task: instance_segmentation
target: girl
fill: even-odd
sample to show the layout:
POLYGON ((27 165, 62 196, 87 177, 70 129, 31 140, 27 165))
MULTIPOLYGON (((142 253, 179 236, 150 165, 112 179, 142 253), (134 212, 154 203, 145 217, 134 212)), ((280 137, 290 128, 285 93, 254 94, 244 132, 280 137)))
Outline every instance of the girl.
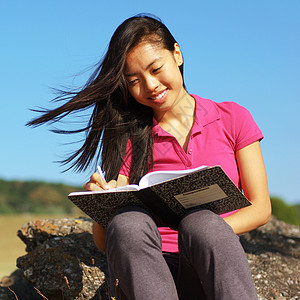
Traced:
POLYGON ((97 163, 101 152, 101 162, 106 175, 107 182, 97 173, 93 174, 89 182, 84 185, 85 190, 107 189, 136 182, 147 172, 159 170, 174 170, 195 168, 201 165, 220 165, 251 202, 251 206, 219 216, 207 210, 196 210, 184 217, 177 230, 158 226, 146 211, 138 207, 128 207, 119 211, 111 220, 106 230, 95 222, 93 231, 96 246, 107 253, 111 288, 118 279, 120 299, 257 299, 256 293, 245 254, 239 242, 238 235, 254 229, 268 222, 271 213, 266 174, 259 142, 264 137, 247 110, 232 102, 217 103, 188 93, 183 82, 183 58, 179 45, 164 24, 155 18, 147 16, 137 16, 125 20, 116 30, 111 39, 107 53, 96 71, 81 91, 69 94, 69 101, 56 109, 44 112, 42 116, 28 124, 37 125, 51 121, 57 121, 71 113, 94 107, 89 123, 80 130, 88 133, 82 147, 64 162, 80 170, 86 169, 94 159, 97 163))

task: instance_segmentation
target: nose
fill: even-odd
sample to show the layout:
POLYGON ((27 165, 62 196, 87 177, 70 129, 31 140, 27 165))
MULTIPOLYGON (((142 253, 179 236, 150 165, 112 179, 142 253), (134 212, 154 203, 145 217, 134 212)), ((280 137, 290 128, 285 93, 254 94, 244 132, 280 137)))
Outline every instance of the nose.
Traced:
POLYGON ((155 90, 158 86, 158 82, 156 78, 153 76, 150 75, 145 78, 145 87, 146 91, 151 92, 155 90))

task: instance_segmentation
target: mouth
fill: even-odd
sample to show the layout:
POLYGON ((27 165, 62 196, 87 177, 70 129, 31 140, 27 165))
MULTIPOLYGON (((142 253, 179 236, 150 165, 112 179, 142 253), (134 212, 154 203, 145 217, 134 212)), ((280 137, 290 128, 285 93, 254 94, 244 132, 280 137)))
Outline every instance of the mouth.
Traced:
POLYGON ((167 94, 167 89, 164 90, 157 94, 151 97, 148 98, 155 101, 158 101, 165 98, 167 94))

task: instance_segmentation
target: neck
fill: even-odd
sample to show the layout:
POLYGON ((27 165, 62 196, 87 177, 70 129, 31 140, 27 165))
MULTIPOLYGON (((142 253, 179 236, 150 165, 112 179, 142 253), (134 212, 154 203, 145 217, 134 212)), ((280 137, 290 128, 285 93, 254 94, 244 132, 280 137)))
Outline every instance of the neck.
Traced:
POLYGON ((178 98, 178 99, 170 109, 166 111, 158 112, 154 112, 154 116, 157 121, 161 127, 165 127, 166 125, 177 124, 185 124, 189 126, 193 124, 194 120, 195 104, 195 99, 191 96, 184 90, 184 92, 178 98))
POLYGON ((188 144, 195 117, 195 99, 192 97, 186 92, 180 97, 178 99, 175 103, 172 108, 160 115, 160 119, 157 118, 157 115, 155 115, 156 119, 161 127, 167 132, 175 137, 183 149, 185 151, 186 151, 188 144))

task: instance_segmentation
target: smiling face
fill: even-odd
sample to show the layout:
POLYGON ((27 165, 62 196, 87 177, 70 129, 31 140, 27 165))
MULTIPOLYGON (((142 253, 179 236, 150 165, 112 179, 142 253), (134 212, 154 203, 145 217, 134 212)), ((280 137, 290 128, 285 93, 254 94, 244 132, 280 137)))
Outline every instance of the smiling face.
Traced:
POLYGON ((177 43, 173 52, 163 48, 159 45, 150 43, 145 41, 140 43, 130 51, 126 58, 125 75, 128 85, 128 90, 137 102, 152 108, 155 116, 156 116, 171 109, 178 99, 186 92, 183 86, 183 79, 179 67, 183 62, 181 52, 177 43))

